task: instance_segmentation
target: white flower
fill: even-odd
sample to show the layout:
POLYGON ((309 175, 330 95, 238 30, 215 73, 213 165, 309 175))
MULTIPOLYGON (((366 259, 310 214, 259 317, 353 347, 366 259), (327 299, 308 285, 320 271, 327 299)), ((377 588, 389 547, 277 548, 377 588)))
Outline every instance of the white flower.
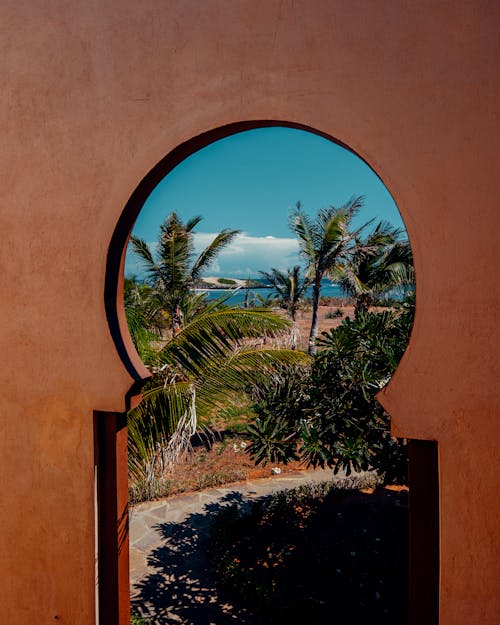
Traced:
POLYGON ((278 467, 274 467, 272 468, 271 469, 271 473, 276 475, 281 474, 282 469, 278 467))

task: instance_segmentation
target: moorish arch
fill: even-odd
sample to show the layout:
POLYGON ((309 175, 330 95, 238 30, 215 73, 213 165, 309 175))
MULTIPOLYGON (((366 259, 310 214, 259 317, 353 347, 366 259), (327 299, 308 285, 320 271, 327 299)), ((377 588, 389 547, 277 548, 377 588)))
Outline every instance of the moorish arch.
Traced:
MULTIPOLYGON (((141 384, 147 379, 148 374, 133 345, 126 323, 123 305, 123 273, 124 259, 131 230, 148 196, 163 178, 182 161, 195 152, 218 140, 239 132, 259 128, 280 126, 304 130, 324 137, 351 151, 347 145, 318 130, 302 124, 278 120, 256 120, 231 123, 199 134, 176 147, 157 163, 140 182, 129 199, 115 227, 108 252, 105 288, 105 305, 110 332, 123 364, 133 381, 125 400, 126 405, 139 401, 141 384)), ((101 516, 100 601, 101 619, 110 624, 122 625, 129 611, 128 550, 124 540, 127 501, 126 478, 127 473, 126 418, 122 413, 96 413, 96 426, 100 443, 98 457, 102 458, 101 480, 103 484, 100 500, 101 516), (108 466, 107 461, 111 457, 114 462, 108 466)), ((411 493, 410 544, 410 607, 413 617, 412 623, 438 624, 438 599, 439 549, 437 445, 435 441, 421 440, 409 440, 411 493)), ((406 350, 412 350, 413 335, 406 350)))
MULTIPOLYGON (((95 3, 73 0, 62 7, 39 2, 3 3, 0 17, 7 26, 1 63, 7 106, 2 109, 2 194, 0 263, 3 281, 0 308, 2 351, 0 470, 4 485, 1 506, 0 564, 8 574, 0 589, 3 619, 19 625, 47 622, 87 625, 96 620, 94 437, 101 415, 109 415, 103 436, 119 453, 125 445, 119 422, 146 372, 128 344, 118 316, 109 313, 120 294, 117 270, 132 220, 128 202, 158 164, 179 150, 203 147, 189 142, 242 120, 282 120, 341 139, 379 173, 403 215, 413 248, 417 280, 417 313, 410 345, 392 381, 380 398, 391 417, 395 435, 439 444, 414 449, 432 481, 437 461, 439 476, 439 621, 441 625, 495 625, 498 614, 497 582, 498 502, 494 496, 498 473, 499 362, 498 358, 500 283, 492 278, 500 261, 497 237, 498 207, 495 181, 499 179, 496 60, 499 56, 498 7, 493 1, 441 3, 254 2, 249 0, 228 3, 169 2, 118 0, 95 3)), ((114 615, 119 615, 119 588, 127 574, 124 534, 111 527, 116 552, 108 562, 114 615)), ((115 497, 112 513, 126 526, 123 474, 118 455, 103 455, 108 465, 106 489, 115 497)), ((425 490, 422 501, 436 496, 436 491, 425 490)))

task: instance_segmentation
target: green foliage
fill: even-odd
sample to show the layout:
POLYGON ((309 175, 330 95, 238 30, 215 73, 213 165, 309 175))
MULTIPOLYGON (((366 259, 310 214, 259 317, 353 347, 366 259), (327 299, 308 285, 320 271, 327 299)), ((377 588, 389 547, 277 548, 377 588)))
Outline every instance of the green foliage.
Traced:
POLYGON ((332 274, 337 266, 349 260, 358 244, 359 235, 369 222, 365 224, 356 230, 352 230, 352 221, 360 211, 363 203, 363 198, 359 196, 351 198, 343 207, 336 207, 332 206, 318 210, 315 221, 302 211, 298 202, 296 209, 290 216, 289 224, 293 233, 297 236, 301 255, 307 264, 307 275, 312 285, 312 318, 308 350, 311 355, 315 354, 317 350, 316 344, 318 331, 318 311, 321 288, 321 282, 324 277, 332 274))
POLYGON ((328 311, 326 315, 326 318, 329 319, 334 319, 343 317, 344 313, 343 312, 340 308, 338 308, 333 311, 328 311))
POLYGON ((265 282, 273 287, 277 292, 277 297, 282 308, 286 309, 291 318, 294 319, 302 301, 305 292, 310 283, 308 279, 300 276, 300 266, 296 266, 289 270, 285 273, 273 267, 270 272, 260 272, 265 282))
POLYGON ((137 350, 142 359, 146 364, 150 364, 153 356, 152 344, 160 339, 163 331, 167 325, 167 319, 162 308, 162 302, 157 292, 148 285, 140 282, 134 277, 125 279, 124 286, 124 301, 126 317, 130 333, 137 350))
POLYGON ((401 230, 395 228, 388 223, 382 221, 377 224, 374 230, 363 239, 359 237, 351 255, 335 267, 332 276, 354 300, 356 314, 367 312, 369 308, 378 299, 396 289, 405 289, 412 288, 414 284, 413 259, 410 246, 408 240, 400 240, 401 230))
POLYGON ((186 325, 156 353, 154 376, 144 389, 142 402, 129 413, 129 472, 132 483, 138 485, 141 493, 147 492, 148 484, 156 492, 155 482, 161 479, 181 454, 186 450, 199 422, 206 422, 215 409, 239 400, 243 391, 251 386, 257 375, 271 375, 276 367, 305 364, 309 358, 304 354, 287 350, 257 349, 247 340, 259 338, 265 329, 268 336, 276 336, 287 329, 288 321, 266 309, 208 308, 186 325))
POLYGON ((202 273, 212 264, 221 250, 231 243, 240 231, 223 229, 197 257, 194 252, 194 229, 202 219, 198 216, 184 223, 174 211, 168 216, 160 227, 160 234, 155 255, 146 242, 138 237, 132 236, 130 240, 133 251, 140 259, 146 272, 148 282, 155 290, 162 302, 163 308, 169 312, 172 336, 176 334, 193 313, 197 312, 196 302, 203 304, 203 296, 196 296, 190 291, 200 278, 202 273))
POLYGON ((235 286, 237 283, 235 280, 226 278, 218 278, 218 283, 225 285, 235 286))
POLYGON ((349 622, 394 625, 404 622, 406 607, 407 494, 379 490, 371 495, 361 493, 357 489, 376 485, 376 479, 363 477, 300 487, 250 502, 221 506, 212 522, 208 550, 208 556, 219 581, 229 594, 229 601, 244 610, 251 610, 255 621, 274 624, 349 622))
POLYGON ((220 425, 224 429, 233 433, 244 433, 250 420, 254 419, 255 415, 249 405, 246 393, 242 392, 239 396, 235 394, 232 402, 227 405, 223 406, 221 410, 218 410, 216 417, 209 422, 209 427, 220 425))
POLYGON ((296 431, 299 426, 302 413, 302 406, 306 398, 304 394, 303 375, 308 373, 306 368, 297 369, 284 368, 270 376, 260 376, 254 385, 252 396, 254 401, 253 410, 258 416, 253 423, 248 426, 247 431, 254 442, 250 446, 249 451, 257 464, 269 462, 276 463, 287 462, 296 458, 296 431), (254 441, 259 441, 258 446, 254 441))
POLYGON ((126 312, 132 337, 141 356, 153 373, 144 390, 142 402, 129 413, 129 473, 131 480, 131 496, 135 499, 152 498, 169 488, 165 476, 179 456, 188 448, 199 422, 203 423, 216 409, 234 402, 255 378, 256 372, 272 372, 275 366, 305 362, 308 358, 303 354, 290 353, 286 350, 260 349, 263 341, 281 335, 288 330, 289 322, 265 308, 242 309, 226 306, 227 296, 208 303, 203 294, 194 294, 191 289, 216 256, 238 233, 234 230, 223 230, 196 259, 194 253, 193 230, 201 218, 197 217, 184 224, 174 212, 162 224, 156 255, 143 240, 132 237, 131 243, 135 252, 142 259, 150 283, 142 284, 134 280, 127 280, 125 294, 126 312), (164 333, 168 323, 171 332, 164 333))
POLYGON ((297 340, 296 315, 303 302, 304 294, 310 283, 307 278, 301 277, 299 265, 292 268, 294 269, 288 269, 286 273, 273 268, 268 272, 260 272, 266 282, 271 285, 277 292, 277 296, 273 296, 279 301, 281 307, 285 309, 292 320, 291 335, 291 349, 296 349, 297 345, 297 340))
POLYGON ((376 393, 383 388, 396 368, 408 342, 413 320, 413 306, 411 302, 398 312, 388 310, 382 313, 361 313, 353 320, 348 318, 337 328, 323 334, 319 342, 320 350, 314 359, 309 375, 301 373, 281 381, 261 383, 255 394, 257 400, 254 409, 258 416, 256 425, 248 429, 252 440, 249 451, 257 463, 292 460, 298 455, 308 466, 333 467, 335 472, 341 469, 348 475, 353 471, 375 469, 388 482, 407 483, 406 441, 398 441, 391 436, 389 418, 375 398, 376 393))

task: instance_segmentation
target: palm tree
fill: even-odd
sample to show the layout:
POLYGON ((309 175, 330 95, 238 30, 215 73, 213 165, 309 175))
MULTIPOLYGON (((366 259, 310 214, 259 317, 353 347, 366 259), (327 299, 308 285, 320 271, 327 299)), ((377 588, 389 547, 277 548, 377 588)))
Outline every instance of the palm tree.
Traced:
POLYGON ((231 308, 226 306, 227 296, 211 303, 190 291, 217 253, 237 235, 237 230, 223 230, 195 260, 193 252, 193 229, 201 218, 194 218, 184 225, 174 212, 162 225, 157 254, 153 254, 146 242, 135 237, 131 239, 133 249, 143 260, 149 279, 150 285, 127 284, 126 310, 132 336, 140 353, 145 357, 153 375, 144 390, 142 402, 129 413, 129 469, 133 484, 139 485, 146 497, 153 493, 148 490, 188 445, 199 419, 207 415, 222 402, 226 404, 248 387, 254 377, 267 372, 270 376, 275 367, 306 362, 303 355, 289 350, 257 349, 254 344, 264 333, 271 337, 280 335, 288 329, 289 322, 268 310, 231 308), (161 319, 164 309, 168 314, 171 327, 170 337, 157 336, 158 311, 161 319))
POLYGON ((225 406, 250 387, 257 376, 272 377, 277 369, 309 365, 307 354, 281 349, 256 349, 250 340, 260 338, 264 329, 268 336, 278 336, 288 329, 289 321, 265 309, 230 308, 211 303, 190 321, 157 352, 152 379, 144 390, 141 403, 128 413, 129 437, 129 469, 132 487, 140 492, 139 498, 149 498, 152 494, 157 478, 162 476, 189 445, 190 439, 199 424, 216 409, 225 406))
POLYGON ((350 230, 352 219, 358 214, 363 202, 363 198, 359 196, 350 199, 344 206, 337 208, 333 206, 318 211, 315 221, 302 212, 300 202, 290 217, 290 228, 295 233, 299 240, 300 251, 307 264, 307 275, 312 284, 312 317, 308 353, 312 355, 316 353, 316 341, 318 333, 318 312, 322 278, 331 274, 336 266, 348 260, 356 246, 356 240, 362 231, 371 221, 354 231, 350 230))
POLYGON ((160 340, 166 327, 167 321, 162 306, 162 299, 154 289, 133 276, 124 278, 124 303, 127 322, 132 339, 143 362, 147 365, 154 353, 151 347, 152 342, 160 340))
POLYGON ((286 273, 282 272, 273 267, 270 272, 260 272, 264 279, 277 291, 280 304, 286 310, 292 321, 291 332, 291 349, 295 351, 297 343, 297 328, 296 315, 305 292, 310 283, 307 278, 300 278, 300 266, 294 266, 292 270, 288 269, 286 273))
POLYGON ((197 258, 194 253, 194 235, 193 230, 202 219, 199 215, 189 220, 184 224, 174 211, 168 216, 160 227, 160 233, 157 251, 155 255, 146 242, 138 237, 132 236, 130 240, 134 252, 142 260, 149 282, 162 297, 164 308, 169 312, 172 336, 176 335, 182 328, 185 322, 186 311, 193 308, 193 295, 191 290, 204 272, 215 259, 218 253, 234 239, 240 231, 226 229, 222 230, 197 258))
POLYGON ((413 266, 411 249, 407 240, 399 240, 401 230, 382 220, 364 240, 358 239, 351 257, 335 268, 333 276, 341 286, 355 301, 355 315, 367 311, 377 297, 397 287, 408 287, 414 284, 413 266))

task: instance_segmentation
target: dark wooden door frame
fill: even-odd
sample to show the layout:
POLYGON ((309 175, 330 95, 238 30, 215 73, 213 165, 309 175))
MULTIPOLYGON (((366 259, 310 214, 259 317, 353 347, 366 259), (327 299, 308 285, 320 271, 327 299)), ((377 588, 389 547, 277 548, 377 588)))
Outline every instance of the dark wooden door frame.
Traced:
POLYGON ((94 412, 94 425, 97 473, 98 529, 98 603, 99 625, 130 625, 129 542, 127 450, 127 413, 94 412))
POLYGON ((409 606, 409 625, 439 625, 439 582, 440 568, 439 545, 439 506, 438 445, 436 441, 420 440, 409 440, 409 606))

